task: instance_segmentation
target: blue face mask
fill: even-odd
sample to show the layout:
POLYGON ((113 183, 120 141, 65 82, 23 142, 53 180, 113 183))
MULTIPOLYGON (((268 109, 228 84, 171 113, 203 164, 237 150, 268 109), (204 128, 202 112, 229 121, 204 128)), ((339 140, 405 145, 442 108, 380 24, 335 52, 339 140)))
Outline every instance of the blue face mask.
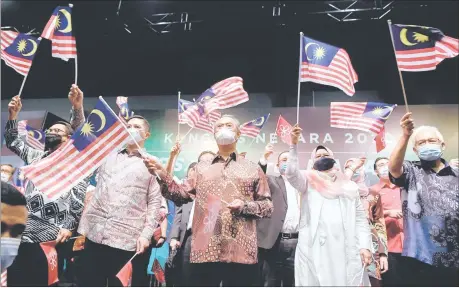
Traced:
POLYGON ((356 171, 352 176, 352 180, 354 181, 358 180, 361 174, 360 175, 360 171, 356 171))
POLYGON ((20 238, 14 238, 2 237, 1 240, 1 271, 2 273, 12 264, 18 253, 18 250, 21 240, 20 238))
POLYGON ((433 161, 437 160, 441 157, 443 152, 442 153, 441 145, 437 144, 429 144, 429 143, 422 146, 418 149, 418 156, 421 160, 428 161, 433 161))
POLYGON ((287 167, 287 163, 283 162, 285 163, 282 163, 279 167, 279 171, 281 175, 284 175, 286 171, 287 167))

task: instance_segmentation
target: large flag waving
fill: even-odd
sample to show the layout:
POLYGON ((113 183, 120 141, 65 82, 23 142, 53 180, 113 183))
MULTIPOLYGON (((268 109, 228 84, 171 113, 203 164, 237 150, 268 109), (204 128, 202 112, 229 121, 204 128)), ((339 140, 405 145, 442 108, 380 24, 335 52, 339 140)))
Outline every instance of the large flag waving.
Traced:
POLYGON ((303 36, 302 37, 301 68, 300 75, 300 82, 312 82, 335 87, 341 90, 349 96, 353 96, 355 92, 354 83, 358 82, 358 77, 352 65, 351 60, 346 50, 303 36))
POLYGON ((5 64, 13 68, 17 72, 22 75, 27 75, 29 71, 32 64, 33 59, 36 54, 41 38, 36 38, 32 36, 12 31, 5 31, 1 30, 1 59, 5 61, 5 64))
POLYGON ((69 141, 49 156, 41 160, 23 168, 25 176, 42 192, 52 199, 59 197, 63 192, 68 191, 85 178, 92 174, 102 163, 109 154, 121 147, 130 135, 123 123, 117 117, 101 96, 99 100, 86 121, 72 136, 69 141))
POLYGON ((244 90, 243 83, 243 79, 239 77, 231 77, 214 84, 211 88, 206 90, 196 101, 199 107, 201 114, 208 114, 215 110, 220 110, 230 108, 238 105, 248 101, 249 99, 248 93, 244 90))
POLYGON ((384 127, 384 125, 396 106, 396 104, 390 104, 371 102, 331 102, 330 107, 330 123, 331 127, 349 129, 355 129, 371 133, 375 135, 379 134, 384 127))
POLYGON ((400 70, 414 72, 435 70, 437 65, 441 63, 444 59, 456 57, 459 53, 459 40, 445 35, 440 30, 435 28, 412 25, 389 24, 392 31, 394 48, 395 49, 397 64, 400 70))
POLYGON ((269 118, 270 114, 268 114, 257 118, 253 120, 240 125, 240 131, 242 136, 246 136, 252 138, 256 138, 265 124, 266 124, 269 118))
POLYGON ((72 58, 76 58, 77 54, 75 37, 73 36, 72 17, 72 6, 71 4, 68 6, 59 6, 55 8, 45 28, 42 33, 41 37, 48 39, 52 41, 52 56, 67 61, 72 58))

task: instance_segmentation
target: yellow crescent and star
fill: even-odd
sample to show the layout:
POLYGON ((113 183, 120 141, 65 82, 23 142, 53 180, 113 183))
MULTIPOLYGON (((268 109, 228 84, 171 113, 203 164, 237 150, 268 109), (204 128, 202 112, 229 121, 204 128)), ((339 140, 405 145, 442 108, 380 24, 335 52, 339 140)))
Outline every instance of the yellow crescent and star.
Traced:
POLYGON ((64 33, 68 33, 72 31, 72 25, 71 16, 70 12, 65 9, 60 9, 59 11, 66 19, 67 25, 65 28, 61 29, 59 29, 61 25, 61 22, 60 16, 59 12, 58 14, 55 21, 56 21, 55 28, 57 30, 60 32, 64 33))
POLYGON ((385 106, 381 107, 375 107, 372 112, 373 114, 377 116, 381 119, 387 120, 388 118, 391 114, 394 108, 395 107, 389 106, 385 106), (389 110, 388 114, 387 111, 387 110, 389 110))
POLYGON ((326 50, 318 44, 313 42, 310 42, 306 44, 304 50, 305 48, 305 53, 308 61, 312 61, 314 59, 320 60, 321 59, 326 55, 326 50), (308 55, 308 49, 312 46, 316 48, 313 51, 313 58, 310 58, 308 55))
MULTIPOLYGON (((429 41, 429 37, 426 35, 422 34, 418 32, 414 32, 410 31, 406 28, 402 28, 400 32, 400 40, 404 46, 412 46, 416 45, 420 43, 428 42, 429 41), (407 33, 410 32, 412 37, 416 42, 411 42, 408 40, 407 33)), ((420 28, 427 29, 428 29, 428 27, 422 27, 420 28)))
POLYGON ((260 126, 264 123, 265 119, 264 115, 263 117, 261 117, 257 119, 254 120, 253 123, 254 126, 260 126))
POLYGON ((17 51, 22 55, 26 57, 28 57, 33 55, 36 53, 38 46, 37 42, 35 40, 31 39, 20 39, 17 45, 17 51), (32 47, 31 51, 25 53, 26 50, 28 50, 28 43, 31 43, 32 47))
POLYGON ((91 113, 88 118, 88 120, 83 126, 80 133, 85 136, 93 135, 93 134, 98 132, 104 129, 106 124, 106 120, 105 116, 102 111, 98 110, 99 109, 94 109, 91 113), (94 115, 93 114, 99 117, 101 123, 99 128, 95 132, 95 129, 94 124, 90 121, 94 118, 90 116, 94 115))

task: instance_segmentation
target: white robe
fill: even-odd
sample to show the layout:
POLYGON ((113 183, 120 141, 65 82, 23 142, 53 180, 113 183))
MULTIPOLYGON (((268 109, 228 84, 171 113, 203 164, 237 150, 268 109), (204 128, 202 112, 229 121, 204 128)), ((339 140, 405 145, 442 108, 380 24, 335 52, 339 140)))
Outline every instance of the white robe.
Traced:
POLYGON ((326 199, 320 193, 309 187, 305 176, 298 168, 298 162, 296 146, 291 146, 286 174, 289 183, 301 193, 301 205, 299 231, 299 236, 295 258, 295 286, 359 286, 361 278, 364 286, 370 286, 367 273, 362 270, 362 264, 359 249, 367 249, 372 252, 371 234, 365 212, 358 196, 358 188, 355 184, 356 197, 352 199, 345 197, 339 197, 335 199, 326 199))

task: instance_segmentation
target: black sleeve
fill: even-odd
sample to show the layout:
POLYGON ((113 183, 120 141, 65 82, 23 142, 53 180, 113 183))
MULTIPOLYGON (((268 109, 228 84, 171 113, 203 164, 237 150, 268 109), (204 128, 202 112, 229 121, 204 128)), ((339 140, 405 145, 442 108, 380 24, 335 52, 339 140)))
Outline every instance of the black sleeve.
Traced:
POLYGON ((267 163, 266 165, 262 165, 260 161, 259 160, 258 164, 262 170, 265 175, 267 171, 267 163))

